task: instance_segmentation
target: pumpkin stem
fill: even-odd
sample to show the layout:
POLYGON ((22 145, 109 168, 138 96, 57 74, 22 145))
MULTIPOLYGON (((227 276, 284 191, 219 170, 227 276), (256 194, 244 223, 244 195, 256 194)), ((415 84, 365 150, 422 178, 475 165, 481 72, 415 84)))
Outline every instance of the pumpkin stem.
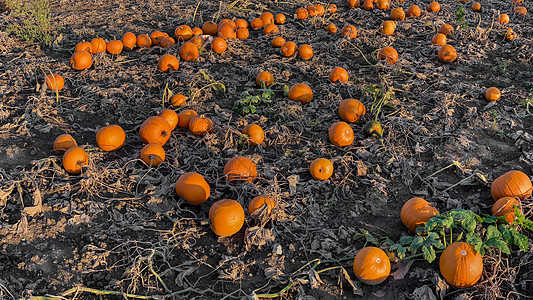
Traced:
POLYGON ((163 137, 165 137, 170 133, 166 131, 162 131, 161 136, 163 137))
POLYGON ((200 221, 200 225, 205 226, 206 226, 210 225, 211 221, 210 219, 205 219, 200 221))

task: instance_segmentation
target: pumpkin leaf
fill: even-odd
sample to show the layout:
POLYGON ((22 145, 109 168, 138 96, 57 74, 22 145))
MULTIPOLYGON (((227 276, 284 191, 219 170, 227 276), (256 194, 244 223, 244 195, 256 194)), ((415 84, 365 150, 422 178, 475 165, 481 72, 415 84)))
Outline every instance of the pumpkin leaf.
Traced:
POLYGON ((426 260, 431 263, 432 262, 436 259, 436 254, 434 249, 430 245, 429 247, 424 245, 422 248, 423 255, 426 260))
POLYGON ((424 258, 430 262, 432 262, 436 258, 436 254, 434 248, 441 249, 445 248, 441 241, 439 235, 431 231, 427 236, 419 236, 415 238, 411 244, 411 251, 414 252, 421 248, 424 258))
POLYGON ((466 242, 470 244, 474 245, 475 249, 481 254, 481 250, 480 252, 483 243, 481 238, 478 234, 474 232, 471 232, 466 235, 466 242))
POLYGON ((462 230, 458 236, 457 235, 456 241, 460 241, 462 238, 464 232, 462 230))
POLYGON ((366 242, 366 243, 370 243, 375 245, 379 245, 379 243, 377 239, 365 229, 360 229, 360 232, 362 233, 356 233, 353 238, 355 240, 357 240, 364 237, 366 242))
POLYGON ((460 226, 469 232, 474 232, 477 226, 477 223, 474 217, 472 216, 467 216, 460 222, 460 226))
POLYGON ((347 272, 345 268, 341 267, 341 271, 340 275, 338 279, 338 283, 341 289, 342 289, 342 284, 344 280, 348 282, 351 287, 352 287, 354 295, 363 296, 363 292, 362 291, 351 279, 348 272, 347 272))
POLYGON ((406 246, 410 244, 411 244, 411 243, 415 237, 411 236, 402 236, 399 241, 400 244, 404 246, 406 246))
POLYGON ((490 238, 484 243, 484 247, 488 247, 493 246, 499 249, 504 253, 506 254, 510 254, 511 253, 509 248, 506 242, 500 239, 494 238, 490 238))
POLYGON ((485 235, 487 240, 492 239, 490 238, 500 239, 502 238, 502 234, 501 233, 497 228, 496 226, 492 225, 490 225, 487 229, 486 235, 485 235))
POLYGON ((483 218, 483 222, 489 224, 493 224, 497 222, 499 218, 499 217, 494 216, 490 215, 489 217, 487 214, 487 216, 483 218))
POLYGON ((513 238, 513 244, 519 247, 520 250, 524 251, 528 251, 529 247, 528 237, 518 232, 513 230, 512 232, 513 238))
POLYGON ((515 223, 517 223, 521 225, 521 226, 530 230, 533 231, 533 221, 532 221, 525 217, 520 210, 517 205, 514 206, 515 210, 515 223))

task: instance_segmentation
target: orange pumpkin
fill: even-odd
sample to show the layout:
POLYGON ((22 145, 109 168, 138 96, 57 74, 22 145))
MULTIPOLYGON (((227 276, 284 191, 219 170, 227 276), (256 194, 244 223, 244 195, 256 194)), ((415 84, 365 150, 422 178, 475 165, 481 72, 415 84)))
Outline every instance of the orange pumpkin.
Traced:
POLYGON ((179 117, 177 113, 174 110, 170 109, 164 109, 160 114, 159 116, 166 120, 169 125, 171 131, 173 131, 176 127, 179 121, 179 117))
POLYGON ((93 47, 91 42, 81 42, 77 44, 74 51, 77 52, 81 51, 85 51, 89 53, 93 53, 93 47))
POLYGON ((114 41, 109 41, 106 45, 106 49, 110 54, 117 55, 121 53, 123 49, 123 45, 122 41, 118 40, 112 40, 114 41))
POLYGON ((91 40, 92 48, 92 54, 103 52, 107 51, 106 50, 106 43, 104 39, 100 38, 95 38, 91 40))
POLYGON ((263 34, 270 36, 271 36, 275 33, 277 33, 279 32, 279 28, 274 23, 270 23, 264 27, 263 34))
POLYGON ((161 145, 157 143, 150 143, 145 145, 142 149, 140 153, 140 159, 144 162, 149 166, 152 167, 156 167, 160 165, 165 159, 165 151, 161 145))
POLYGON ((284 14, 280 13, 278 14, 277 14, 274 20, 274 23, 278 25, 281 25, 286 23, 286 16, 284 14))
POLYGON ((265 12, 260 15, 260 19, 262 20, 263 27, 265 27, 269 24, 273 24, 274 22, 274 17, 272 13, 268 12, 265 12))
POLYGON ((56 155, 62 155, 63 153, 71 148, 76 147, 78 146, 74 138, 69 134, 62 134, 56 138, 53 144, 53 148, 55 152, 56 155))
POLYGON ((435 2, 432 2, 428 5, 427 10, 429 12, 439 12, 440 10, 440 4, 438 2, 434 1, 435 2))
POLYGON ((379 28, 379 32, 385 35, 393 35, 395 31, 396 27, 396 25, 394 21, 388 20, 383 22, 382 22, 379 28))
MULTIPOLYGON (((198 47, 200 50, 204 43, 204 39, 200 36, 196 36, 195 34, 189 41, 191 43, 192 43, 198 47)), ((161 41, 164 42, 164 41, 165 40, 161 41)))
POLYGON ((273 200, 267 197, 259 195, 255 197, 250 201, 248 209, 249 210, 249 214, 251 215, 258 209, 264 206, 265 205, 267 205, 267 213, 269 216, 274 208, 275 208, 276 204, 273 200))
POLYGON ((238 28, 236 34, 238 39, 243 40, 247 39, 249 36, 249 30, 247 28, 241 27, 242 28, 238 28))
POLYGON ((141 35, 137 36, 137 46, 140 48, 147 48, 151 47, 152 43, 151 39, 150 38, 147 34, 139 34, 141 35))
POLYGON ((274 79, 273 75, 269 72, 267 71, 263 71, 256 76, 256 83, 259 87, 263 87, 263 86, 267 87, 273 84, 274 80, 274 79))
POLYGON ((233 20, 229 19, 223 19, 219 21, 218 26, 220 28, 222 24, 227 23, 231 24, 232 25, 236 28, 236 24, 233 20))
POLYGON ((286 57, 290 57, 294 55, 296 53, 297 47, 296 43, 292 41, 287 41, 289 42, 284 43, 281 48, 280 51, 282 55, 286 57))
POLYGON ((196 59, 199 55, 199 50, 197 46, 195 44, 187 42, 187 43, 182 44, 179 50, 179 54, 181 58, 182 59, 186 61, 191 61, 196 59))
POLYGON ((333 173, 334 167, 333 168, 333 163, 329 160, 325 158, 316 158, 310 165, 310 172, 313 178, 317 180, 326 180, 330 178, 333 173))
POLYGON ((210 46, 213 51, 217 53, 222 53, 226 51, 227 49, 227 43, 224 39, 220 37, 216 37, 211 41, 210 46))
POLYGON ((288 94, 288 98, 293 101, 299 102, 303 104, 307 104, 308 103, 312 100, 313 96, 313 92, 312 90, 307 84, 303 83, 297 83, 290 87, 288 94))
POLYGON ((329 80, 332 82, 338 82, 336 81, 343 82, 347 82, 349 77, 349 75, 345 68, 339 67, 335 67, 335 68, 331 70, 329 76, 329 80))
POLYGON ((473 245, 463 242, 454 242, 444 249, 440 257, 439 262, 440 271, 442 275, 450 285, 460 288, 465 288, 474 285, 481 277, 483 269, 483 261, 481 256, 475 249, 473 245))
POLYGON ((107 151, 113 151, 119 149, 124 145, 126 137, 124 130, 118 125, 109 125, 99 129, 96 135, 96 141, 98 145, 102 150, 107 151))
POLYGON ((124 49, 128 50, 128 51, 132 50, 135 46, 137 41, 137 37, 131 32, 127 32, 123 35, 122 40, 122 41, 124 49))
POLYGON ((159 46, 162 48, 169 48, 174 46, 175 44, 175 40, 171 37, 166 37, 161 40, 159 46))
POLYGON ((515 6, 514 13, 518 16, 525 17, 527 15, 527 11, 526 7, 521 6, 517 6, 516 8, 515 6))
POLYGON ((189 172, 180 176, 175 185, 175 190, 178 196, 183 197, 189 204, 194 205, 199 205, 205 202, 209 198, 210 194, 210 187, 202 175, 196 172, 189 172))
POLYGON ((390 16, 391 20, 396 21, 402 21, 404 20, 406 15, 403 9, 401 8, 394 8, 391 12, 390 16))
POLYGON ((390 6, 390 4, 388 0, 377 0, 377 5, 376 5, 378 9, 383 10, 388 10, 390 6))
POLYGON ((391 265, 388 257, 382 249, 375 247, 365 247, 356 254, 353 264, 353 269, 356 277, 362 282, 368 285, 376 285, 385 281, 390 274, 391 265))
POLYGON ((64 153, 62 160, 63 168, 68 172, 76 175, 81 173, 83 166, 88 165, 88 156, 84 149, 77 147, 72 147, 64 153))
POLYGON ((378 58, 382 60, 386 60, 389 64, 390 65, 396 63, 399 58, 397 51, 392 47, 385 47, 381 49, 380 49, 378 53, 378 58))
POLYGON ((352 144, 354 140, 354 134, 353 130, 348 123, 341 121, 330 126, 328 134, 330 140, 334 145, 338 147, 342 147, 347 146, 352 144))
POLYGON ((508 15, 503 13, 504 14, 500 14, 498 18, 498 22, 501 24, 508 24, 510 20, 509 16, 508 15))
POLYGON ((161 40, 169 36, 167 33, 159 31, 154 31, 150 36, 152 46, 158 46, 161 40))
POLYGON ((214 203, 211 207, 209 211, 209 216, 211 223, 211 228, 216 235, 221 236, 230 236, 236 233, 241 229, 244 224, 245 217, 243 208, 237 201, 230 199, 223 199, 214 203))
POLYGON ((364 116, 366 112, 366 108, 359 100, 353 99, 344 99, 340 104, 338 108, 338 112, 341 119, 347 122, 358 122, 361 118, 361 116, 364 116))
POLYGON ((232 24, 228 22, 220 25, 219 26, 217 35, 222 38, 227 39, 236 39, 236 27, 232 24))
POLYGON ((294 18, 300 20, 304 20, 308 18, 309 17, 309 13, 306 8, 298 8, 295 13, 294 18))
POLYGON ((347 0, 347 7, 351 8, 355 8, 359 7, 360 3, 360 0, 347 0))
POLYGON ((330 33, 336 33, 338 30, 335 24, 331 23, 326 27, 326 29, 325 30, 330 33))
POLYGON ((443 34, 447 37, 451 37, 453 35, 454 29, 450 24, 444 24, 439 28, 438 33, 442 33, 443 34))
POLYGON ((201 28, 197 27, 194 27, 192 30, 193 37, 196 36, 200 36, 204 34, 201 28))
POLYGON ((438 57, 441 62, 446 63, 452 62, 456 60, 457 56, 457 53, 454 47, 450 45, 446 44, 439 49, 438 53, 438 57))
POLYGON ((181 25, 176 28, 174 33, 177 41, 188 41, 193 36, 193 32, 190 26, 186 25, 181 25))
POLYGON ((46 76, 45 81, 49 90, 57 91, 61 90, 64 86, 64 80, 62 76, 58 74, 51 74, 46 76))
POLYGON ((401 219, 404 225, 412 232, 416 232, 416 228, 419 226, 423 226, 429 219, 438 214, 437 209, 430 205, 430 203, 423 199, 418 197, 415 197, 408 200, 403 206, 401 210, 401 219))
POLYGON ((212 131, 214 125, 211 119, 206 117, 200 116, 196 116, 198 117, 193 117, 189 122, 189 131, 193 134, 197 136, 202 136, 212 131))
POLYGON ((492 210, 492 214, 497 217, 504 216, 506 220, 509 224, 513 223, 515 216, 515 211, 514 206, 517 205, 520 212, 522 212, 521 207, 521 203, 519 199, 515 197, 503 197, 494 203, 492 210))
POLYGON ((419 6, 417 5, 413 5, 409 7, 407 11, 407 16, 411 18, 418 17, 420 17, 421 14, 421 10, 419 6))
POLYGON ((164 72, 174 71, 178 70, 179 66, 179 60, 174 56, 170 54, 166 54, 162 56, 161 56, 158 62, 158 69, 164 72))
POLYGON ((338 9, 337 5, 333 4, 329 4, 328 7, 327 12, 332 13, 338 12, 337 11, 338 9))
POLYGON ((504 32, 503 33, 504 39, 507 41, 511 41, 515 38, 515 34, 513 30, 510 28, 506 28, 504 32))
POLYGON ((374 1, 372 0, 365 0, 363 3, 363 9, 368 11, 372 11, 374 7, 374 1))
POLYGON ((441 45, 441 46, 446 44, 447 40, 446 35, 442 34, 443 33, 439 33, 432 37, 432 43, 436 45, 441 45))
POLYGON ((241 132, 247 136, 247 143, 250 145, 258 145, 262 143, 264 139, 265 135, 264 131, 263 130, 259 125, 255 124, 248 124, 241 132))
POLYGON ((218 26, 215 22, 211 21, 206 21, 202 26, 202 30, 205 35, 207 35, 216 36, 218 31, 218 26))
POLYGON ((286 41, 281 37, 274 37, 276 38, 272 39, 271 45, 274 47, 281 48, 282 46, 286 41))
POLYGON ((253 182, 257 176, 257 169, 255 163, 249 159, 243 156, 235 156, 227 162, 223 170, 224 175, 227 181, 233 184, 241 182, 253 182))
POLYGON ((308 12, 310 17, 314 17, 318 15, 318 11, 315 5, 311 5, 306 8, 308 12))
POLYGON ((476 2, 472 4, 472 10, 475 12, 480 12, 482 7, 481 8, 481 4, 478 2, 476 2))
POLYGON ((237 29, 242 28, 248 28, 248 22, 246 20, 242 19, 236 19, 235 21, 235 25, 237 29))
POLYGON ((171 130, 169 125, 167 121, 161 117, 157 116, 152 116, 145 120, 141 126, 139 132, 140 136, 142 140, 145 144, 153 143, 157 143, 163 146, 167 142, 170 137, 171 130))
POLYGON ((520 171, 516 170, 512 170, 505 173, 494 180, 491 186, 491 192, 492 196, 495 201, 503 197, 517 197, 521 200, 531 197, 533 187, 530 178, 524 173, 520 171))
POLYGON ((72 56, 70 62, 72 67, 77 70, 82 70, 90 68, 92 64, 92 58, 91 54, 85 51, 78 51, 80 52, 75 52, 72 56))
POLYGON ((191 119, 198 116, 197 112, 196 111, 191 109, 181 111, 178 115, 179 118, 178 123, 178 127, 183 128, 189 128, 189 123, 191 119))
POLYGON ((187 97, 182 94, 177 94, 173 96, 172 95, 171 101, 171 105, 175 107, 179 107, 184 105, 186 103, 187 97))
POLYGON ((487 89, 485 95, 486 100, 491 101, 496 101, 500 99, 501 95, 501 93, 499 89, 495 87, 491 87, 487 89))
POLYGON ((315 7, 317 11, 317 15, 319 16, 323 16, 325 14, 325 10, 324 6, 320 4, 316 4, 315 7))
POLYGON ((250 23, 250 28, 251 26, 252 30, 258 30, 262 28, 263 26, 262 20, 259 18, 254 18, 250 23))
POLYGON ((345 37, 349 39, 353 39, 357 37, 357 30, 355 26, 351 25, 345 25, 341 30, 340 35, 342 36, 340 37, 345 37))
POLYGON ((304 44, 300 46, 298 50, 299 56, 302 59, 306 60, 310 60, 313 56, 313 50, 311 46, 307 44, 304 44))

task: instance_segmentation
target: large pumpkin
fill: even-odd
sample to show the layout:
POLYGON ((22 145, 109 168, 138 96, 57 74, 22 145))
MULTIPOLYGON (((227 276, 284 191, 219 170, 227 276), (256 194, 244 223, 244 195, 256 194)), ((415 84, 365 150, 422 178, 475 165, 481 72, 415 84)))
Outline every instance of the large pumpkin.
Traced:
POLYGON ((521 200, 531 196, 533 187, 530 178, 524 173, 520 171, 516 170, 512 170, 500 176, 494 180, 491 186, 491 192, 492 196, 495 201, 503 197, 517 197, 521 200))
POLYGON ((62 160, 63 166, 68 173, 75 174, 79 174, 82 172, 82 168, 88 164, 88 156, 84 149, 77 147, 73 147, 66 151, 63 156, 62 160))
POLYGON ((236 233, 241 229, 244 224, 245 217, 243 208, 237 201, 230 199, 223 199, 214 203, 211 207, 209 211, 209 216, 211 223, 211 228, 216 235, 223 236, 230 236, 236 233))
POLYGON ((179 121, 179 117, 177 113, 174 110, 170 109, 164 109, 160 114, 159 116, 166 120, 170 127, 171 131, 173 131, 176 127, 179 121))
POLYGON ((430 205, 430 203, 423 199, 418 197, 414 197, 407 201, 403 206, 401 210, 401 219, 403 223, 410 231, 415 232, 417 227, 421 225, 423 226, 429 219, 438 214, 437 209, 430 205))
POLYGON ((447 247, 442 253, 439 262, 440 271, 442 275, 450 285, 460 288, 469 287, 473 285, 480 279, 483 269, 483 263, 481 255, 476 251, 473 245, 463 242, 454 242, 447 247))
POLYGON ((344 99, 340 104, 338 108, 338 112, 341 119, 347 122, 358 122, 361 118, 361 116, 364 116, 366 112, 366 108, 359 100, 353 99, 344 99))
POLYGON ((362 282, 369 285, 376 285, 385 281, 390 274, 391 265, 388 257, 382 249, 375 247, 365 247, 356 254, 353 265, 353 269, 356 277, 362 282))
POLYGON ((175 190, 179 197, 183 197, 189 204, 194 205, 198 205, 204 202, 209 198, 210 194, 210 188, 203 176, 198 173, 194 172, 189 172, 180 176, 176 183, 175 190))
POLYGON ((96 135, 96 141, 98 145, 102 150, 107 151, 111 151, 116 150, 120 148, 124 145, 126 136, 124 130, 118 125, 109 125, 99 129, 96 135))
POLYGON ((145 144, 154 143, 159 143, 160 145, 164 145, 170 137, 170 133, 171 131, 170 126, 166 120, 161 117, 157 116, 152 116, 143 122, 139 131, 140 136, 142 140, 145 144))
POLYGON ((355 136, 353 130, 350 125, 345 122, 340 121, 330 126, 328 134, 329 134, 329 138, 332 143, 333 144, 338 147, 342 147, 350 145, 353 143, 355 136))
POLYGON ((249 124, 243 129, 242 133, 246 135, 246 140, 249 145, 258 145, 262 143, 264 139, 265 135, 264 131, 259 125, 255 124, 249 124))
POLYGON ((229 160, 226 164, 223 170, 224 175, 229 182, 234 184, 241 181, 246 182, 252 182, 257 176, 257 169, 255 163, 249 159, 243 156, 236 156, 229 160))

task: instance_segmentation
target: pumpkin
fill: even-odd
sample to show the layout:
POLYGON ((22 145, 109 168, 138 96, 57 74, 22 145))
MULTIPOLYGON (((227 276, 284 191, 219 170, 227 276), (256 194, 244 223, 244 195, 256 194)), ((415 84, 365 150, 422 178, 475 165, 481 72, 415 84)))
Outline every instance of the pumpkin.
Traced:
POLYGON ((391 12, 390 16, 391 20, 396 21, 402 21, 404 20, 406 15, 403 9, 401 8, 394 8, 391 12))
POLYGON ((262 20, 259 18, 254 18, 250 23, 250 28, 251 26, 252 30, 258 30, 262 28, 263 26, 262 20))
POLYGON ((516 170, 512 170, 505 173, 494 180, 491 186, 491 192, 492 196, 495 201, 503 197, 517 197, 521 200, 531 197, 533 187, 530 178, 524 173, 520 171, 516 170))
POLYGON ((408 200, 403 206, 400 214, 402 222, 411 232, 416 232, 417 226, 424 226, 425 223, 434 216, 438 214, 438 212, 436 208, 430 205, 430 203, 423 199, 418 197, 415 197, 408 200))
POLYGON ((465 242, 454 242, 445 248, 440 257, 439 262, 439 266, 441 274, 450 285, 459 288, 465 288, 474 285, 481 277, 483 269, 483 261, 481 255, 475 250, 474 246, 465 242))
POLYGON ((390 4, 388 0, 378 0, 376 5, 378 9, 383 10, 388 10, 390 6, 390 4))
POLYGON ((365 0, 363 3, 363 9, 368 11, 372 11, 374 7, 374 1, 372 0, 365 0))
POLYGON ((421 10, 419 6, 417 5, 412 5, 408 8, 407 13, 407 17, 412 17, 410 18, 419 17, 421 14, 421 10))
POLYGON ((281 48, 280 51, 282 55, 286 57, 290 57, 294 55, 296 53, 297 47, 296 43, 292 41, 287 41, 289 42, 284 43, 281 48))
POLYGON ((302 59, 306 60, 310 60, 313 56, 313 51, 312 47, 308 44, 304 44, 300 46, 298 50, 299 56, 302 59))
POLYGON ((336 33, 338 30, 335 24, 331 23, 326 27, 326 29, 325 30, 330 33, 336 33))
POLYGON ((272 39, 271 45, 274 47, 281 48, 282 46, 286 41, 281 37, 274 37, 276 38, 272 39))
POLYGON ((182 59, 186 61, 191 61, 196 59, 199 55, 199 50, 197 46, 195 44, 187 42, 187 43, 182 44, 179 50, 179 54, 181 58, 182 59))
POLYGON ((302 20, 304 20, 308 18, 309 16, 309 12, 304 8, 298 8, 295 12, 295 16, 294 14, 295 19, 302 20))
POLYGON ((342 36, 340 37, 345 37, 349 39, 353 39, 357 37, 357 30, 355 26, 351 25, 345 25, 341 30, 340 35, 342 36))
POLYGON ((494 203, 492 210, 492 214, 497 217, 504 216, 506 220, 509 224, 513 223, 515 216, 515 211, 514 206, 517 205, 521 213, 522 212, 521 207, 521 203, 519 199, 515 197, 503 197, 494 203))
POLYGON ((478 2, 476 2, 472 4, 472 10, 475 12, 480 12, 481 10, 481 4, 478 2))
POLYGON ((76 175, 81 173, 83 166, 88 165, 88 156, 84 149, 77 147, 72 147, 65 152, 62 159, 62 163, 65 170, 70 173, 76 175))
POLYGON ((211 41, 210 46, 213 51, 217 53, 222 53, 226 51, 227 49, 227 43, 224 39, 220 37, 216 37, 211 41))
POLYGON ((62 76, 58 74, 51 74, 46 76, 45 81, 49 90, 57 91, 61 90, 64 86, 64 80, 62 76))
POLYGON ((280 13, 275 16, 274 23, 278 25, 281 25, 286 23, 286 16, 284 14, 280 13))
POLYGON ((263 71, 256 76, 256 83, 259 87, 263 87, 263 86, 267 87, 273 84, 274 80, 274 78, 272 74, 266 71, 263 71))
POLYGON ((270 23, 264 27, 263 34, 270 36, 271 36, 275 33, 277 33, 279 32, 279 28, 274 23, 270 23))
POLYGON ((231 24, 232 26, 236 28, 236 24, 233 20, 229 19, 223 19, 219 21, 218 26, 220 28, 222 24, 227 23, 231 24))
POLYGON ((215 22, 211 21, 207 21, 203 23, 202 28, 203 33, 206 35, 216 36, 218 31, 218 26, 215 22))
POLYGON ((394 21, 388 20, 383 22, 382 22, 379 28, 379 32, 385 35, 393 35, 395 31, 396 27, 396 25, 394 21))
POLYGON ((195 36, 199 36, 203 35, 203 33, 202 29, 198 27, 194 27, 192 30, 193 37, 195 36))
POLYGON ((269 12, 265 12, 260 15, 260 19, 262 20, 263 26, 264 27, 265 27, 269 24, 273 24, 274 22, 274 17, 272 13, 269 12))
POLYGON ((328 7, 327 12, 332 13, 338 12, 337 11, 338 9, 337 5, 333 4, 329 4, 328 7))
POLYGON ((236 34, 238 39, 243 40, 247 39, 249 36, 249 30, 247 28, 241 27, 243 28, 238 28, 236 34))
POLYGON ((447 37, 451 37, 453 35, 454 29, 450 24, 444 24, 439 28, 438 33, 442 33, 443 34, 447 37))
POLYGON ((510 28, 506 28, 503 34, 505 40, 510 41, 511 41, 515 38, 515 34, 513 30, 510 28))
POLYGON ((486 100, 491 101, 496 101, 500 99, 501 95, 501 93, 499 89, 495 87, 491 87, 487 89, 485 95, 486 100))
POLYGON ((193 134, 197 136, 202 136, 212 131, 214 125, 211 119, 206 117, 200 116, 196 116, 198 117, 193 117, 189 122, 189 131, 193 134))
POLYGON ((230 236, 236 233, 241 229, 244 224, 245 217, 243 208, 237 201, 230 199, 223 199, 214 203, 211 207, 209 211, 209 216, 211 224, 211 228, 214 233, 219 236, 230 236))
POLYGON ((353 99, 344 99, 340 104, 338 108, 338 112, 341 119, 347 122, 358 122, 361 118, 361 116, 364 116, 366 112, 366 108, 359 100, 353 99))
POLYGON ((202 175, 196 172, 187 172, 179 177, 175 185, 175 190, 178 196, 183 197, 189 204, 194 205, 199 205, 205 202, 209 198, 210 194, 210 187, 202 175))
POLYGON ((516 8, 515 6, 514 13, 519 16, 524 17, 527 15, 527 11, 526 7, 521 6, 517 6, 516 8))
POLYGON ((333 163, 329 160, 325 158, 316 158, 310 165, 310 172, 313 178, 317 180, 326 180, 330 178, 333 173, 334 167, 333 168, 333 163))
POLYGON ((432 44, 439 45, 441 46, 446 44, 447 40, 446 35, 445 35, 441 33, 437 33, 439 34, 434 35, 432 39, 432 44))
POLYGON ((150 36, 152 46, 158 46, 161 40, 169 36, 168 34, 160 31, 154 31, 150 36))
POLYGON ((58 136, 55 140, 53 144, 53 148, 55 152, 56 155, 60 155, 71 148, 76 147, 78 146, 74 138, 69 134, 63 134, 58 136))
POLYGON ((427 10, 429 12, 439 12, 440 10, 440 4, 438 2, 434 1, 435 2, 432 2, 428 5, 427 10))
POLYGON ((307 104, 308 103, 312 100, 313 96, 313 92, 311 88, 307 84, 303 83, 297 83, 290 87, 288 94, 288 98, 293 101, 300 102, 303 104, 307 104))
POLYGON ((345 68, 339 67, 335 67, 335 68, 331 70, 329 75, 329 79, 332 83, 335 82, 339 81, 340 82, 347 82, 349 77, 349 75, 345 68))
POLYGON ((224 23, 220 25, 219 25, 217 34, 219 38, 220 37, 226 39, 236 39, 236 30, 235 26, 228 22, 229 23, 224 23))
POLYGON ((360 3, 360 0, 347 0, 347 6, 350 8, 355 8, 359 7, 360 3))
POLYGON ((524 3, 524 0, 512 0, 512 4, 515 5, 520 5, 524 3))
POLYGON ((248 124, 241 132, 247 136, 247 143, 250 145, 258 145, 262 143, 264 139, 265 135, 264 131, 263 130, 259 125, 255 124, 248 124))
POLYGON ((257 169, 255 163, 249 159, 243 156, 235 156, 227 162, 223 170, 223 173, 227 181, 233 184, 240 182, 253 182, 257 176, 257 169))
POLYGON ((308 12, 310 17, 314 17, 318 15, 318 10, 315 5, 311 5, 306 8, 308 12))
POLYGON ((248 28, 248 22, 246 20, 242 19, 236 19, 235 21, 235 25, 237 29, 242 28, 248 28))
POLYGON ((158 66, 159 70, 165 72, 174 71, 178 70, 179 66, 179 60, 174 56, 170 54, 166 54, 162 56, 161 56, 158 62, 158 66))
POLYGON ((123 49, 123 45, 122 41, 118 40, 111 40, 113 41, 109 41, 106 45, 106 49, 110 54, 117 55, 121 53, 123 49))
POLYGON ((140 153, 140 159, 149 166, 152 167, 156 167, 160 165, 165 159, 165 151, 162 146, 158 143, 150 143, 145 145, 142 149, 140 153))
POLYGON ((189 128, 189 123, 191 119, 198 116, 197 112, 196 111, 191 109, 181 111, 178 115, 179 119, 178 121, 178 125, 177 126, 181 128, 189 128))
POLYGON ((378 53, 378 58, 382 60, 386 60, 390 66, 391 65, 395 63, 396 63, 399 58, 397 51, 392 47, 385 47, 381 49, 380 49, 378 53))
POLYGON ((353 264, 353 269, 356 277, 362 282, 368 285, 376 285, 385 281, 390 274, 391 265, 388 257, 382 249, 375 247, 366 247, 360 250, 359 250, 355 257, 353 264))
POLYGON ((157 116, 152 116, 145 120, 141 126, 139 132, 140 136, 142 140, 145 144, 153 143, 157 143, 163 146, 167 142, 170 137, 171 130, 169 125, 167 121, 161 117, 157 116))
POLYGON ((104 39, 102 38, 95 38, 91 40, 92 48, 92 54, 103 52, 107 51, 106 50, 106 43, 104 39))
MULTIPOLYGON (((203 45, 204 43, 204 39, 200 36, 196 36, 195 34, 189 41, 189 42, 194 44, 195 45, 200 49, 203 45)), ((163 42, 166 40, 161 41, 163 42)), ((169 39, 168 37, 167 39, 169 39)))
POLYGON ((317 11, 317 15, 319 16, 323 16, 325 14, 325 10, 324 6, 320 4, 316 4, 315 7, 317 11))
POLYGON ((93 53, 93 47, 91 42, 79 42, 75 47, 75 48, 74 52, 85 51, 89 53, 93 53))
POLYGON ((347 146, 352 144, 354 140, 354 134, 353 130, 348 123, 341 121, 330 126, 328 133, 331 143, 338 147, 342 147, 347 146))
POLYGON ((171 131, 173 131, 176 127, 179 121, 179 117, 178 115, 174 110, 170 109, 164 109, 160 114, 159 116, 166 120, 169 125, 171 131))
POLYGON ((161 40, 159 46, 163 48, 169 48, 174 46, 175 44, 175 40, 171 37, 166 37, 161 40))
POLYGON ((383 135, 383 130, 381 125, 378 121, 372 120, 374 121, 368 121, 363 128, 363 132, 368 136, 376 136, 380 139, 383 135))
POLYGON ((124 49, 128 50, 128 51, 132 50, 135 46, 137 41, 137 37, 131 32, 127 32, 123 35, 122 40, 122 41, 124 49))
POLYGON ((509 16, 508 15, 503 13, 504 14, 500 14, 498 18, 498 22, 501 24, 508 24, 510 20, 509 16))
POLYGON ((71 58, 70 63, 72 67, 73 68, 77 70, 82 70, 90 68, 92 64, 92 58, 91 54, 85 51, 80 51, 74 53, 71 58))
POLYGON ((147 34, 139 34, 141 35, 137 36, 137 46, 140 48, 147 48, 151 47, 152 43, 151 39, 150 38, 147 34))
POLYGON ((172 106, 177 107, 179 107, 185 105, 187 98, 187 97, 182 94, 177 94, 173 96, 172 97, 170 101, 172 106))
POLYGON ((262 207, 264 206, 262 205, 267 205, 267 215, 271 215, 272 210, 275 208, 276 204, 273 200, 267 197, 259 195, 259 196, 254 197, 250 202, 248 208, 249 214, 251 215, 258 209, 262 207))
POLYGON ((457 56, 457 53, 454 47, 450 45, 446 44, 441 47, 438 52, 438 57, 441 62, 446 63, 452 62, 456 60, 457 56))
POLYGON ((124 145, 126 137, 124 130, 118 125, 109 125, 99 129, 96 135, 96 141, 98 145, 102 150, 107 151, 112 151, 116 150, 120 148, 124 145))
POLYGON ((181 25, 176 28, 174 34, 177 41, 188 41, 193 36, 193 32, 190 26, 186 25, 181 25))

